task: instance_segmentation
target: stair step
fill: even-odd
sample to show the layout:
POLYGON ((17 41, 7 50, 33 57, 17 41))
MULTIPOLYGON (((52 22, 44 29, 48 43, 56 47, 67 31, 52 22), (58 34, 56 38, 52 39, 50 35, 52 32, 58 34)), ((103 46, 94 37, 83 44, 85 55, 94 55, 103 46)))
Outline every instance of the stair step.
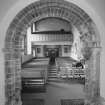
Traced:
POLYGON ((50 67, 53 69, 58 69, 55 67, 50 67))
POLYGON ((57 76, 57 74, 49 74, 48 77, 51 76, 57 76))
POLYGON ((48 71, 57 71, 57 69, 51 69, 48 71))
POLYGON ((48 76, 48 78, 57 78, 57 76, 53 75, 55 76, 48 76))
POLYGON ((56 70, 51 70, 51 69, 48 71, 58 71, 56 70))
POLYGON ((48 74, 57 74, 57 72, 51 72, 48 74))
POLYGON ((47 80, 49 81, 47 82, 51 82, 58 81, 58 79, 56 78, 51 78, 47 80))
POLYGON ((48 76, 48 78, 57 78, 57 76, 48 76))
POLYGON ((56 70, 51 70, 50 68, 49 72, 54 71, 58 71, 56 70))
POLYGON ((53 74, 49 73, 49 76, 56 75, 58 74, 56 73, 51 73, 53 74))
POLYGON ((56 75, 49 75, 48 77, 52 78, 51 77, 53 78, 58 76, 56 75))
POLYGON ((54 80, 58 78, 56 77, 54 78, 48 78, 48 80, 54 80))
POLYGON ((58 71, 49 71, 49 73, 56 73, 58 71))
POLYGON ((49 74, 48 77, 51 76, 57 76, 57 74, 49 74))
POLYGON ((57 71, 53 72, 48 72, 51 73, 57 73, 57 71))
POLYGON ((49 74, 57 74, 57 72, 49 72, 49 74))

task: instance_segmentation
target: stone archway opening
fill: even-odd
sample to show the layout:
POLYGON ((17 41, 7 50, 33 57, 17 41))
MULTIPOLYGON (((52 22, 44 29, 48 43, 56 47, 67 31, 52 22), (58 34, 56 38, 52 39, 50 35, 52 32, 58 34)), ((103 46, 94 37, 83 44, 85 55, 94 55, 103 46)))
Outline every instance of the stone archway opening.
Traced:
POLYGON ((88 15, 81 9, 77 6, 71 3, 69 3, 65 1, 61 1, 57 0, 59 1, 39 1, 31 4, 18 13, 17 15, 11 23, 8 29, 6 34, 5 45, 5 65, 6 85, 5 89, 6 93, 6 105, 21 105, 21 56, 22 50, 21 52, 22 42, 22 38, 27 35, 26 34, 27 28, 34 22, 44 18, 51 17, 55 17, 67 20, 68 21, 74 26, 77 28, 81 35, 81 39, 84 45, 83 51, 84 57, 85 57, 87 62, 88 68, 86 72, 86 80, 85 84, 86 102, 89 103, 94 103, 95 105, 95 99, 100 96, 100 63, 99 65, 100 59, 100 41, 99 37, 96 32, 96 27, 94 23, 88 15))

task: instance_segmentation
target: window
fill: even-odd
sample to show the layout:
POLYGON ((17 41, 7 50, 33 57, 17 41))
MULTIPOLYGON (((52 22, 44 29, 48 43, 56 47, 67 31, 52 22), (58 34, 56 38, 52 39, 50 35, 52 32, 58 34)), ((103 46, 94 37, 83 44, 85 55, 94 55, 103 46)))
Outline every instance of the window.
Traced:
POLYGON ((68 47, 64 47, 64 53, 68 53, 68 47))
POLYGON ((41 48, 37 48, 37 53, 40 53, 41 52, 41 48))

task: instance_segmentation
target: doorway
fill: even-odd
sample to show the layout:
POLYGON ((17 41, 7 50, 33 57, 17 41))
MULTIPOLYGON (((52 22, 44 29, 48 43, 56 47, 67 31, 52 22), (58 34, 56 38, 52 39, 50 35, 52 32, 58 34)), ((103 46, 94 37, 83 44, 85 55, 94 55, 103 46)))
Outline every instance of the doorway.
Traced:
MULTIPOLYGON (((57 7, 53 7, 52 3, 54 2, 49 2, 52 6, 48 6, 50 7, 48 8, 47 2, 45 3, 44 4, 48 11, 47 11, 44 13, 43 10, 43 3, 41 4, 42 8, 39 9, 39 11, 42 11, 37 13, 35 9, 35 17, 31 12, 27 15, 28 12, 24 12, 25 10, 25 8, 22 12, 26 13, 27 16, 30 16, 28 17, 24 17, 26 15, 24 14, 22 18, 22 16, 20 12, 14 20, 12 25, 12 23, 11 22, 9 29, 8 27, 7 34, 5 44, 6 53, 5 54, 5 63, 6 79, 7 81, 10 80, 9 82, 6 82, 6 101, 7 101, 6 105, 15 104, 16 102, 16 105, 21 105, 21 97, 20 93, 21 87, 21 64, 20 60, 21 54, 21 40, 22 32, 26 32, 23 30, 27 30, 27 28, 25 27, 24 28, 22 23, 24 23, 24 25, 27 26, 32 23, 36 19, 36 22, 38 18, 34 18, 38 16, 38 17, 45 18, 39 13, 42 13, 48 16, 48 14, 50 14, 53 18, 54 16, 57 17, 62 18, 61 14, 62 15, 63 15, 65 19, 66 19, 70 22, 76 26, 74 27, 79 27, 79 25, 83 24, 87 21, 85 20, 91 21, 89 22, 93 21, 87 15, 86 13, 86 16, 84 10, 84 15, 85 16, 81 17, 82 13, 78 14, 79 13, 77 10, 83 11, 81 9, 76 6, 73 4, 72 4, 69 3, 66 5, 65 1, 63 2, 65 5, 64 9, 62 9, 62 3, 59 3, 59 1, 56 1, 56 3, 54 5, 57 4, 61 5, 60 6, 56 8, 57 7), (74 17, 74 13, 75 13, 75 17, 76 17, 76 13, 77 15, 77 17, 78 18, 74 18, 72 16, 72 13, 74 17), (69 7, 73 7, 74 6, 74 9, 70 9, 69 7), (51 13, 56 9, 57 12, 51 13), (15 25, 15 19, 18 24, 15 25), (71 10, 76 11, 77 11, 77 13, 71 11, 71 10), (17 17, 20 16, 21 18, 21 19, 17 17), (71 15, 71 17, 67 17, 70 15, 71 15), (70 21, 73 19, 74 19, 74 21, 70 21), (28 21, 25 23, 26 19, 28 21), (68 8, 66 10, 65 6, 66 7, 68 8), (52 10, 51 12, 48 10, 52 10), (81 18, 79 18, 79 14, 81 18), (80 19, 83 18, 82 21, 80 19), (69 4, 71 5, 69 6, 68 6, 69 4), (31 15, 31 13, 32 14, 32 18, 31 15), (75 7, 77 8, 76 10, 75 7), (67 15, 64 14, 66 13, 67 15), (87 16, 87 19, 86 18, 87 16), (15 30, 17 31, 14 31, 15 30), (13 38, 15 39, 12 39, 13 38), (12 90, 14 91, 11 91, 12 90)), ((97 92, 98 93, 99 91, 99 77, 95 77, 97 76, 95 75, 93 79, 96 79, 93 81, 94 80, 90 80, 90 77, 92 77, 92 74, 96 74, 98 73, 99 75, 99 71, 100 69, 98 65, 97 67, 97 63, 99 65, 100 52, 95 52, 95 56, 93 53, 94 56, 92 56, 96 62, 93 62, 93 59, 89 60, 91 61, 93 65, 90 65, 90 69, 92 69, 93 71, 93 67, 95 67, 93 72, 95 73, 91 73, 91 71, 87 71, 87 77, 88 81, 86 81, 86 91, 87 97, 94 98, 97 92), (92 85, 94 81, 94 86, 94 87, 91 88, 91 83, 92 85), (97 59, 96 61, 95 57, 98 57, 97 59), (98 81, 95 80, 97 79, 98 81), (97 55, 98 53, 98 56, 97 55), (91 75, 88 75, 89 74, 91 75)), ((98 42, 100 41, 96 40, 95 44, 96 43, 94 46, 93 43, 90 43, 91 47, 93 47, 93 49, 100 46, 98 42)), ((33 10, 29 10, 33 8, 27 8, 26 7, 26 11, 31 11, 33 10)), ((38 6, 37 3, 35 3, 35 6, 38 6)), ((97 94, 98 97, 99 94, 97 94)), ((40 4, 40 2, 38 3, 40 4)), ((32 5, 34 5, 33 3, 32 5)), ((29 6, 31 7, 31 5, 29 6)), ((54 53, 55 55, 55 52, 54 53)))
POLYGON ((59 46, 57 45, 46 45, 45 48, 45 57, 51 57, 53 55, 55 57, 59 57, 59 46))
POLYGON ((51 57, 53 54, 55 57, 59 57, 59 48, 52 48, 54 49, 50 48, 47 48, 45 52, 45 56, 47 57, 51 57))

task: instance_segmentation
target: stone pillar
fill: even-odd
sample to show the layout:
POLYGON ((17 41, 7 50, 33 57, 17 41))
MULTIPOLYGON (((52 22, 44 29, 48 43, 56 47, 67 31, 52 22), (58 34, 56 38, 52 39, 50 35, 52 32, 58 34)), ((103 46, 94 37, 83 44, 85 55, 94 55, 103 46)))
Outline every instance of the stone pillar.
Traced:
POLYGON ((94 78, 96 82, 95 83, 94 94, 92 94, 96 97, 99 97, 100 95, 100 52, 101 48, 95 48, 94 51, 95 52, 94 57, 94 61, 95 59, 94 63, 94 67, 95 75, 94 73, 95 77, 96 78, 94 78))
POLYGON ((93 47, 92 50, 93 52, 91 56, 89 61, 87 61, 88 67, 87 71, 86 72, 86 80, 85 85, 86 99, 89 103, 94 103, 94 99, 96 101, 97 98, 100 97, 100 52, 101 48, 99 47, 93 47))
POLYGON ((15 76, 15 98, 16 104, 14 105, 21 105, 22 104, 21 99, 21 88, 22 90, 21 83, 21 61, 20 60, 22 59, 18 58, 16 59, 15 60, 15 71, 16 69, 15 76))
POLYGON ((19 53, 16 53, 13 49, 9 48, 10 49, 6 49, 4 50, 5 56, 5 91, 6 101, 5 105, 21 105, 22 101, 21 103, 21 74, 20 76, 21 69, 20 60, 22 59, 19 59, 19 55, 16 55, 19 53))
POLYGON ((86 63, 88 66, 87 70, 86 68, 86 72, 85 85, 85 90, 86 96, 86 100, 89 100, 91 95, 91 87, 90 89, 91 85, 91 78, 90 80, 91 76, 91 72, 92 64, 92 59, 93 59, 91 55, 90 61, 89 59, 86 63))

